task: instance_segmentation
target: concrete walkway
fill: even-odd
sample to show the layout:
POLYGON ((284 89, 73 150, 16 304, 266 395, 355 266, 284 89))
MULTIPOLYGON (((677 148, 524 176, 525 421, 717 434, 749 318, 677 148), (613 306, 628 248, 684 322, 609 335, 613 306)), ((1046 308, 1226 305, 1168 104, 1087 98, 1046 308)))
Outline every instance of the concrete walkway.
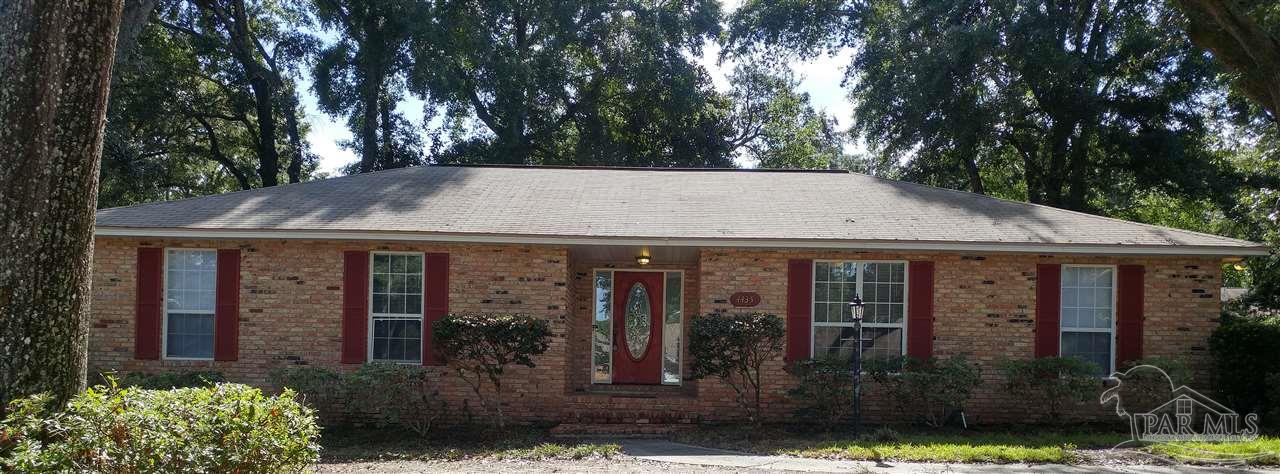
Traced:
POLYGON ((1152 474, 1261 472, 1260 470, 1220 467, 1126 465, 1122 466, 1080 466, 1049 464, 1030 465, 1024 464, 960 464, 848 461, 759 455, 701 447, 663 440, 645 439, 627 439, 620 442, 624 454, 640 459, 659 462, 756 470, 796 471, 801 472, 842 472, 902 474, 909 473, 1043 473, 1048 474, 1103 473, 1152 474))

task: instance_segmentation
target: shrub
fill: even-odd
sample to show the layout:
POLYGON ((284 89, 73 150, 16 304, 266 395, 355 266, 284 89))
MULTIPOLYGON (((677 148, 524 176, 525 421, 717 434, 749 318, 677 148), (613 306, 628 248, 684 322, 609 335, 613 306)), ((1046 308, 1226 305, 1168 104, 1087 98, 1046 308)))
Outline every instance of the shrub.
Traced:
POLYGON ((903 418, 913 417, 931 427, 941 427, 957 413, 963 409, 964 404, 981 381, 980 369, 962 356, 944 358, 925 358, 897 357, 870 359, 864 365, 868 377, 873 380, 892 402, 903 418))
POLYGON ((796 415, 823 430, 829 430, 848 417, 852 413, 854 382, 850 361, 838 358, 827 357, 798 361, 788 366, 788 371, 797 378, 797 384, 788 391, 788 396, 797 404, 796 415))
POLYGON ((324 426, 333 426, 350 421, 349 406, 350 392, 346 377, 343 373, 327 368, 311 366, 291 366, 285 368, 274 370, 269 374, 269 380, 273 386, 294 390, 299 400, 315 410, 324 426))
POLYGON ((483 409, 492 413, 498 427, 505 427, 505 418, 502 408, 502 379, 506 366, 513 364, 536 367, 532 357, 543 353, 549 348, 551 331, 547 321, 524 315, 492 314, 452 314, 433 324, 433 341, 439 354, 466 384, 471 387, 483 409), (494 388, 493 400, 489 400, 482 387, 486 381, 494 388))
POLYGON ((1280 316, 1258 314, 1224 318, 1224 323, 1214 330, 1209 339, 1209 345, 1213 361, 1216 388, 1226 404, 1240 413, 1256 413, 1263 414, 1280 405, 1280 400, 1269 396, 1266 380, 1269 375, 1280 373, 1280 352, 1274 349, 1280 345, 1280 316))
POLYGON ((775 315, 761 313, 739 314, 716 313, 694 317, 690 323, 689 350, 692 357, 691 378, 718 377, 735 391, 737 402, 744 410, 753 424, 761 424, 761 368, 768 361, 778 358, 784 350, 785 323, 775 315))
POLYGON ((1173 395, 1171 391, 1179 385, 1185 384, 1189 379, 1189 372, 1185 364, 1177 359, 1158 357, 1150 357, 1134 361, 1126 362, 1121 368, 1119 375, 1120 382, 1117 388, 1109 389, 1103 400, 1108 399, 1110 394, 1118 395, 1118 401, 1126 412, 1137 413, 1149 412, 1170 400, 1173 395))
POLYGON ((1098 392, 1103 384, 1097 375, 1099 369, 1093 363, 1070 357, 1044 357, 1025 360, 1006 359, 1000 362, 1000 369, 1006 381, 1006 388, 1010 394, 1034 406, 1043 407, 1050 421, 1057 422, 1062 420, 1063 409, 1069 404, 1083 402, 1098 392))
POLYGON ((370 363, 353 372, 345 373, 324 368, 304 366, 291 367, 271 372, 272 384, 296 390, 302 400, 318 411, 326 424, 333 425, 358 419, 371 421, 378 427, 395 426, 407 429, 421 436, 426 435, 445 411, 446 405, 431 382, 428 371, 421 366, 400 364, 370 363))
MULTIPOLYGON (((225 377, 219 372, 213 371, 186 371, 182 372, 171 372, 151 374, 134 372, 130 372, 119 378, 118 383, 120 387, 135 387, 145 389, 165 390, 177 388, 195 388, 210 387, 226 381, 225 377)), ((106 385, 111 383, 106 379, 112 376, 106 373, 101 384, 106 385)))
POLYGON ((366 364, 356 371, 346 375, 346 385, 353 411, 364 413, 379 427, 394 426, 405 428, 421 436, 427 434, 438 418, 445 412, 446 404, 439 396, 438 391, 431 382, 427 370, 419 365, 384 364, 366 364))
POLYGON ((40 395, 13 401, 0 433, 0 472, 230 472, 253 473, 302 472, 317 460, 319 431, 311 410, 296 402, 291 391, 269 398, 256 389, 239 384, 219 384, 213 387, 158 390, 104 386, 91 388, 73 398, 62 412, 55 411, 51 397, 40 395))

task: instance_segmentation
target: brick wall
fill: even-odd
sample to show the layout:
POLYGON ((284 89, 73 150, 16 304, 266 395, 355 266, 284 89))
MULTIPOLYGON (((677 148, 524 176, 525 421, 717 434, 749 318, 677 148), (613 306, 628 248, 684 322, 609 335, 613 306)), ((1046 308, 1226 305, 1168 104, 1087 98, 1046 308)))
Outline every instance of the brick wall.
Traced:
MULTIPOLYGON (((1012 422, 1025 420, 1035 409, 1003 394, 996 365, 1002 358, 1032 358, 1034 347, 1036 264, 1041 263, 1082 264, 1137 264, 1146 266, 1145 293, 1144 355, 1183 359, 1197 375, 1192 387, 1206 387, 1208 362, 1207 337, 1218 322, 1220 307, 1218 295, 1221 275, 1217 259, 1186 257, 1084 257, 1068 255, 916 253, 707 249, 701 253, 702 283, 701 303, 703 312, 736 310, 722 301, 735 291, 754 291, 760 294, 763 302, 755 309, 782 315, 786 313, 786 261, 792 258, 866 260, 930 260, 935 262, 934 354, 938 356, 963 355, 980 365, 984 382, 968 404, 966 414, 970 423, 1012 422)), ((785 392, 788 379, 779 360, 769 368, 771 384, 768 393, 776 414, 786 413, 785 392)), ((871 388, 864 402, 867 417, 891 422, 895 416, 871 388)), ((1078 408, 1085 413, 1106 419, 1107 413, 1103 407, 1090 403, 1078 408)))
MULTIPOLYGON (((450 253, 449 303, 452 311, 509 312, 533 315, 550 321, 553 333, 550 350, 536 359, 537 368, 511 368, 505 387, 513 418, 531 420, 557 417, 566 387, 566 341, 568 302, 567 250, 558 247, 264 240, 250 241, 210 241, 157 239, 97 238, 95 244, 89 356, 90 371, 152 372, 203 369, 220 371, 233 381, 266 386, 270 370, 302 364, 349 370, 356 366, 340 364, 341 346, 342 256, 344 250, 381 250, 450 253), (133 359, 134 308, 137 248, 143 246, 201 248, 241 248, 240 335, 239 360, 227 362, 201 361, 139 360, 133 359)), ((448 405, 457 415, 464 403, 476 410, 470 389, 440 367, 433 367, 448 405)))
MULTIPOLYGON (((97 238, 90 343, 90 369, 151 372, 206 368, 221 371, 234 381, 265 385, 270 370, 302 363, 349 370, 352 366, 339 364, 342 250, 395 250, 450 253, 450 306, 453 311, 499 311, 525 313, 551 321, 554 335, 551 349, 537 360, 538 368, 514 368, 508 377, 510 411, 516 419, 609 422, 683 422, 720 421, 742 418, 731 389, 713 380, 686 381, 683 387, 655 387, 625 391, 590 385, 591 268, 630 267, 632 262, 579 261, 564 247, 264 240, 245 241, 97 238), (141 246, 209 248, 242 248, 240 359, 234 362, 142 361, 133 359, 133 333, 136 249, 141 246)), ((732 293, 751 290, 762 296, 760 305, 749 310, 785 315, 787 259, 795 258, 830 259, 926 260, 935 261, 935 355, 964 355, 982 365, 984 382, 966 409, 970 423, 1021 421, 1030 409, 1002 394, 995 364, 1002 358, 1031 358, 1033 354, 1036 263, 1142 264, 1146 267, 1145 355, 1182 358, 1197 372, 1197 388, 1207 379, 1207 335, 1218 324, 1220 273, 1216 259, 1187 257, 1131 257, 1117 258, 1008 254, 909 253, 722 249, 701 249, 696 262, 655 262, 649 267, 685 270, 685 323, 691 315, 716 311, 742 311, 726 303, 732 293)), ((766 410, 777 418, 791 412, 784 394, 792 382, 779 359, 767 367, 766 410)), ((439 368, 433 368, 450 406, 455 410, 472 398, 468 388, 439 368)), ((865 400, 867 418, 892 422, 894 415, 871 388, 865 400)), ((1090 403, 1081 409, 1105 418, 1103 408, 1090 403)))

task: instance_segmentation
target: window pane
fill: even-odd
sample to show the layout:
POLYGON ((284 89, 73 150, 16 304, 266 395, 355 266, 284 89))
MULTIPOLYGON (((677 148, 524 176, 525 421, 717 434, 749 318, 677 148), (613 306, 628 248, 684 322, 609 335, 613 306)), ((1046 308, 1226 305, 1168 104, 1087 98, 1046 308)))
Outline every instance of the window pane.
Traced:
MULTIPOLYGON (((819 326, 814 328, 814 357, 837 357, 843 359, 852 360, 854 352, 857 346, 857 329, 852 326, 819 326)), ((863 358, 897 356, 902 355, 902 330, 898 328, 873 328, 869 327, 863 329, 862 339, 863 358)))
POLYGON ((1063 275, 1061 311, 1062 317, 1061 324, 1062 328, 1078 328, 1111 329, 1113 315, 1112 292, 1112 269, 1107 267, 1068 267, 1063 268, 1063 275))
POLYGON ((421 338, 422 324, 421 320, 390 319, 374 318, 373 359, 385 361, 416 362, 421 360, 421 338))
POLYGON ((663 367, 662 384, 677 385, 681 383, 682 339, 682 310, 681 306, 682 294, 682 275, 678 272, 667 272, 664 291, 665 305, 665 320, 663 328, 663 367))
POLYGON ((1112 358, 1110 349, 1111 343, 1111 334, 1107 332, 1062 332, 1061 351, 1063 357, 1075 357, 1093 363, 1097 366, 1099 377, 1108 375, 1112 358))
POLYGON ((612 273, 608 271, 600 271, 595 273, 594 284, 594 298, 595 316, 593 320, 592 343, 592 363, 593 367, 592 378, 592 383, 611 383, 612 321, 612 273))
MULTIPOLYGON (((422 287, 423 283, 421 269, 422 256, 417 254, 374 254, 374 259, 371 312, 377 314, 420 316, 422 312, 422 287)), ((394 351, 396 346, 392 344, 389 350, 394 351)))
POLYGON ((170 357, 193 358, 211 358, 213 354, 213 314, 168 313, 166 327, 166 355, 170 357))
POLYGON ((409 255, 405 256, 405 263, 406 273, 421 275, 422 271, 422 256, 416 254, 414 255, 409 255))

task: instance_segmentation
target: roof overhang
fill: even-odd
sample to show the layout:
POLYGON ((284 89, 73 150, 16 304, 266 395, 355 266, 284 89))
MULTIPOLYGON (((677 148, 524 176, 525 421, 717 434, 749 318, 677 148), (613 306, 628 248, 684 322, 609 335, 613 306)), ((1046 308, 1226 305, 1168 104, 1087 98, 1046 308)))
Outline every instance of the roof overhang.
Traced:
POLYGON ((932 251, 1111 255, 1176 255, 1236 257, 1269 255, 1269 250, 1264 246, 1244 247, 1216 246, 1040 243, 1006 242, 826 240, 714 238, 617 237, 450 233, 374 231, 244 229, 142 228, 138 227, 96 227, 95 236, 212 239, 365 240, 547 245, 628 245, 651 246, 832 249, 855 250, 927 250, 932 251))

